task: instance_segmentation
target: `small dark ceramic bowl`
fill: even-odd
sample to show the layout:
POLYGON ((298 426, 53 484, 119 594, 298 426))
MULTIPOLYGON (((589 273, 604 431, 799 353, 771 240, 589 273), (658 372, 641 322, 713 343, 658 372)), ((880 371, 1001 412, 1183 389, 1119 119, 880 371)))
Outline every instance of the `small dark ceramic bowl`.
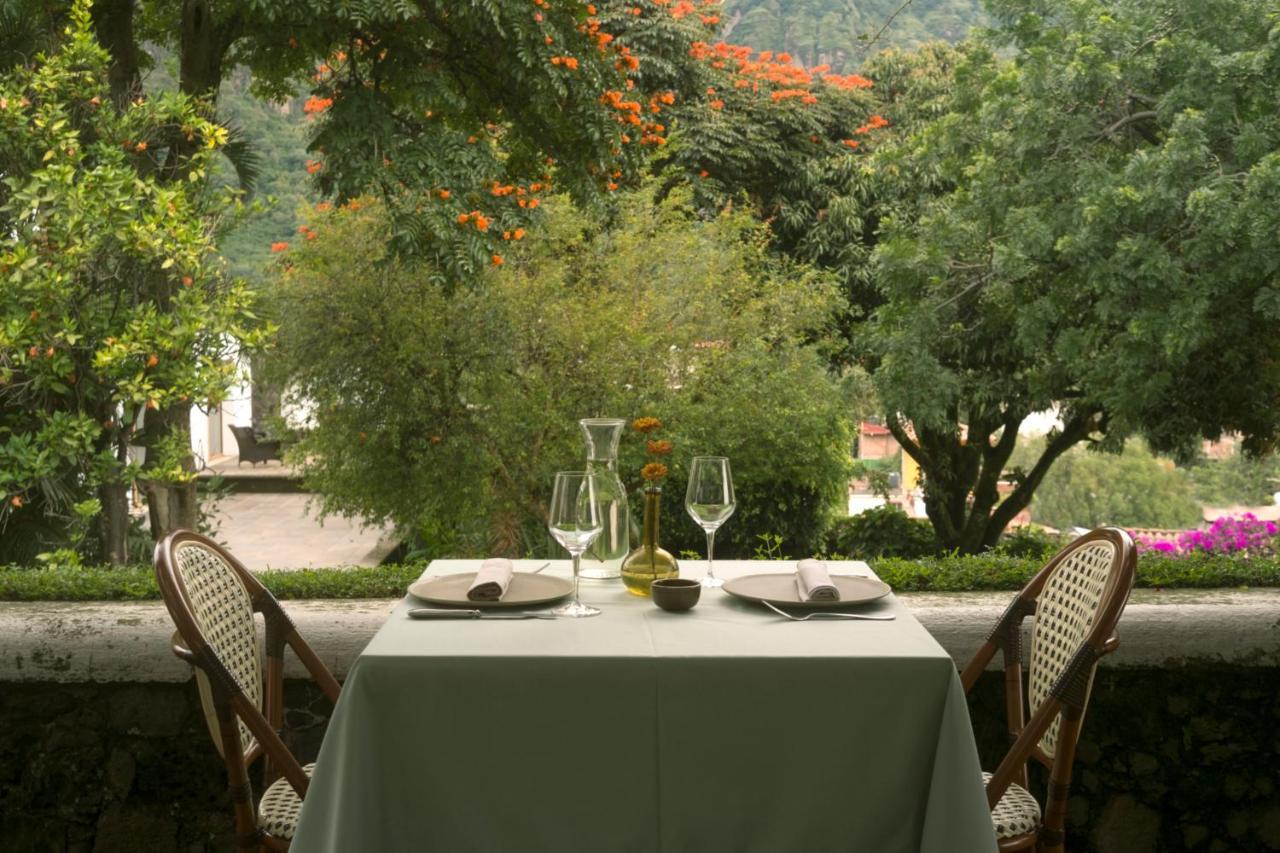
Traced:
POLYGON ((662 609, 673 612, 685 611, 691 609, 699 600, 701 589, 701 584, 697 579, 679 578, 656 579, 651 585, 651 593, 654 603, 662 609))

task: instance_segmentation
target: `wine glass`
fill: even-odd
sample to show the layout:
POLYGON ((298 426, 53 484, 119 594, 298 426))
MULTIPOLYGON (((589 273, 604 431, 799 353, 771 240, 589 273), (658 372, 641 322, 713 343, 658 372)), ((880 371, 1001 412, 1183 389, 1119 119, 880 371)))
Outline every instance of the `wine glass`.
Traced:
POLYGON ((581 555, 602 531, 603 523, 597 474, 587 472, 558 472, 556 476, 548 519, 548 527, 552 535, 571 555, 573 560, 574 594, 572 601, 551 611, 556 616, 583 617, 598 615, 602 611, 579 601, 579 572, 581 555))
POLYGON ((702 581, 703 587, 713 588, 721 586, 724 582, 713 573, 713 552, 715 531, 735 512, 736 504, 729 461, 726 457, 700 456, 694 458, 691 465, 685 502, 686 510, 693 519, 706 533, 707 540, 708 570, 702 581))

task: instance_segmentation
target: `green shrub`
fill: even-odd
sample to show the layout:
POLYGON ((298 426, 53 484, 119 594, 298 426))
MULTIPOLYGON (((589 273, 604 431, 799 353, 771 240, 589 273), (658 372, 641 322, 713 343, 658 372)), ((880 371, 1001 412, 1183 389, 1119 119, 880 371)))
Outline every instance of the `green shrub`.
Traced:
POLYGON ((1013 557, 1023 557, 1035 559, 1046 560, 1064 546, 1061 537, 1051 535, 1038 528, 1030 527, 1021 527, 1009 530, 1002 535, 994 550, 995 553, 1013 557))
MULTIPOLYGON (((427 555, 558 554, 542 526, 555 471, 582 466, 585 453, 577 422, 582 417, 660 417, 675 448, 664 493, 663 544, 673 551, 706 548, 701 533, 682 509, 687 462, 693 455, 722 454, 732 458, 739 509, 717 538, 718 555, 748 556, 759 532, 775 532, 797 549, 814 549, 848 485, 854 408, 850 386, 830 376, 821 343, 828 339, 837 297, 831 280, 768 254, 765 229, 744 213, 700 220, 679 192, 655 208, 648 192, 620 197, 609 225, 552 199, 544 232, 512 243, 503 265, 478 279, 473 289, 447 289, 426 263, 406 264, 387 255, 387 219, 375 203, 315 214, 310 223, 319 237, 291 249, 275 295, 280 332, 275 365, 281 380, 309 402, 314 424, 292 451, 326 511, 392 522, 418 539, 427 555)), ((621 450, 620 475, 637 490, 644 441, 629 431, 621 450)))
POLYGON ((883 557, 914 558, 936 554, 938 547, 931 526, 927 520, 909 518, 903 510, 893 504, 886 504, 849 517, 840 519, 833 524, 826 541, 826 552, 861 559, 883 557))

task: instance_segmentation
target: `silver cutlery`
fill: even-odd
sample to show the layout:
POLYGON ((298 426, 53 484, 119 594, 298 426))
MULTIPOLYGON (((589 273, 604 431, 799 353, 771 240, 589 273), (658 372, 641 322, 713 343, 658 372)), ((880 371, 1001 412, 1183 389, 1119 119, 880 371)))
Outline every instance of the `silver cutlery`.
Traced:
POLYGON ((474 609, 415 608, 408 611, 408 616, 413 619, 497 619, 512 620, 535 619, 556 619, 555 615, 549 612, 541 611, 486 611, 474 609))
POLYGON ((547 562, 537 568, 527 573, 532 574, 536 574, 542 571, 546 568, 550 566, 550 562, 547 562))
POLYGON ((796 616, 785 611, 767 601, 761 601, 766 607, 791 621, 802 622, 815 618, 830 618, 877 621, 891 621, 895 619, 895 615, 874 615, 837 612, 809 612, 802 616, 796 616))

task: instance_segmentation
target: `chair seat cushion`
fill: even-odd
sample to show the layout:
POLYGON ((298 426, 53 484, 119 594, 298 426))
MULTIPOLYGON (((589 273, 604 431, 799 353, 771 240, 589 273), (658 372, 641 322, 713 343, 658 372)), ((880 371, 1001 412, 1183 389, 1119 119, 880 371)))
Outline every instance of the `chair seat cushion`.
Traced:
MULTIPOLYGON (((264 793, 259 804, 258 813, 258 824, 261 829, 274 837, 282 839, 292 839, 298 822, 302 802, 286 778, 282 777, 271 784, 264 793)), ((311 763, 303 766, 304 773, 310 778, 315 764, 311 763)))
MULTIPOLYGON (((1015 783, 1011 783, 991 813, 997 839, 1006 839, 1037 832, 1041 822, 1041 810, 1037 801, 1027 790, 1015 783)), ((984 786, 990 781, 992 774, 983 772, 984 786)))

